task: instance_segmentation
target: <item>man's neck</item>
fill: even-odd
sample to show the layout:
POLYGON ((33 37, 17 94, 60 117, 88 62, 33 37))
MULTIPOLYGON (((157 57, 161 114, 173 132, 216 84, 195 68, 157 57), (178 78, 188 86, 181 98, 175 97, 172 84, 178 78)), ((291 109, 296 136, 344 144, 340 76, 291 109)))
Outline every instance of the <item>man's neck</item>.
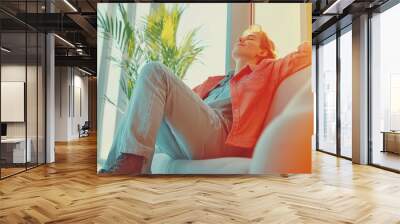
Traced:
POLYGON ((250 69, 253 70, 254 70, 255 67, 257 63, 255 61, 241 60, 237 60, 236 62, 235 69, 235 73, 233 74, 236 74, 241 70, 248 65, 249 65, 250 69))

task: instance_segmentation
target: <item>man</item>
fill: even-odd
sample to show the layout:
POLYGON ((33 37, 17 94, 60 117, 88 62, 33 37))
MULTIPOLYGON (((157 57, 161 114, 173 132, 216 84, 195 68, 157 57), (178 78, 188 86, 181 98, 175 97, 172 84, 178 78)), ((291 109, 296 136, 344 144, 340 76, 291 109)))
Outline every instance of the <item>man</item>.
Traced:
POLYGON ((308 42, 300 45, 296 51, 280 59, 276 59, 275 46, 266 34, 259 26, 252 26, 240 37, 233 50, 232 55, 235 62, 235 70, 224 76, 211 76, 205 82, 191 90, 168 69, 164 65, 155 62, 147 64, 143 67, 140 74, 126 113, 120 123, 109 154, 101 173, 132 174, 149 173, 153 156, 155 151, 165 153, 175 159, 197 160, 227 157, 251 157, 256 143, 264 127, 264 123, 277 88, 285 78, 311 64, 311 46, 308 42))

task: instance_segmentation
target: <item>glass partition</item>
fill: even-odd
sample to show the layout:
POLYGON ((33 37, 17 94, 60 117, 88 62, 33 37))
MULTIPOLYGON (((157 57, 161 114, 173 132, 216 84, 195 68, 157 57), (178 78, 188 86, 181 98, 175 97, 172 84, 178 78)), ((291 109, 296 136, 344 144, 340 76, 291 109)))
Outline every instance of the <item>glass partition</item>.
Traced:
POLYGON ((23 17, 26 12, 31 13, 44 13, 44 1, 0 1, 0 7, 8 10, 12 9, 16 12, 8 14, 0 11, 0 45, 1 49, 0 64, 0 88, 1 92, 0 105, 1 136, 0 153, 0 177, 1 179, 39 165, 45 163, 45 70, 44 68, 46 55, 45 50, 45 35, 34 28, 16 19, 16 17, 23 17))
POLYGON ((31 152, 27 143, 26 102, 26 94, 27 84, 26 86, 27 71, 26 60, 27 62, 26 32, 13 32, 5 33, 3 32, 1 36, 1 44, 2 48, 1 55, 1 104, 0 108, 1 112, 2 136, 1 142, 2 178, 26 170, 26 162, 31 162, 31 152))

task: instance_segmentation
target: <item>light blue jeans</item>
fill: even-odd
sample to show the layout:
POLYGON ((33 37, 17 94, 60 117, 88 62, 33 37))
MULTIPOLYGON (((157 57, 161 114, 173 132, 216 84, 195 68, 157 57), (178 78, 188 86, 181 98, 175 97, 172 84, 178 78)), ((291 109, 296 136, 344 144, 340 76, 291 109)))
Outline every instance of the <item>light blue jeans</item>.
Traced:
POLYGON ((126 112, 118 125, 115 137, 107 159, 102 169, 108 170, 114 166, 121 153, 129 153, 143 156, 145 159, 142 173, 149 173, 153 156, 155 151, 167 154, 174 159, 199 160, 204 159, 217 158, 227 156, 234 156, 235 152, 230 150, 223 145, 229 132, 226 127, 222 115, 208 105, 181 80, 176 77, 167 67, 160 63, 153 62, 147 64, 142 68, 126 112))

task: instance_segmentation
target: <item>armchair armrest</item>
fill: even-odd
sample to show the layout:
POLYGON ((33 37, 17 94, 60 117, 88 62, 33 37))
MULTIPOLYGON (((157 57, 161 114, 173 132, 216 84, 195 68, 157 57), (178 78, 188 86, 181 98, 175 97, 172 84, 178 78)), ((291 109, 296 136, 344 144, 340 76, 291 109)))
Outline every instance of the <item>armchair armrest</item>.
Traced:
POLYGON ((311 139, 313 128, 313 99, 311 91, 310 84, 307 84, 287 106, 283 112, 272 120, 265 129, 260 138, 256 146, 250 166, 250 173, 254 174, 277 173, 311 173, 311 139))

